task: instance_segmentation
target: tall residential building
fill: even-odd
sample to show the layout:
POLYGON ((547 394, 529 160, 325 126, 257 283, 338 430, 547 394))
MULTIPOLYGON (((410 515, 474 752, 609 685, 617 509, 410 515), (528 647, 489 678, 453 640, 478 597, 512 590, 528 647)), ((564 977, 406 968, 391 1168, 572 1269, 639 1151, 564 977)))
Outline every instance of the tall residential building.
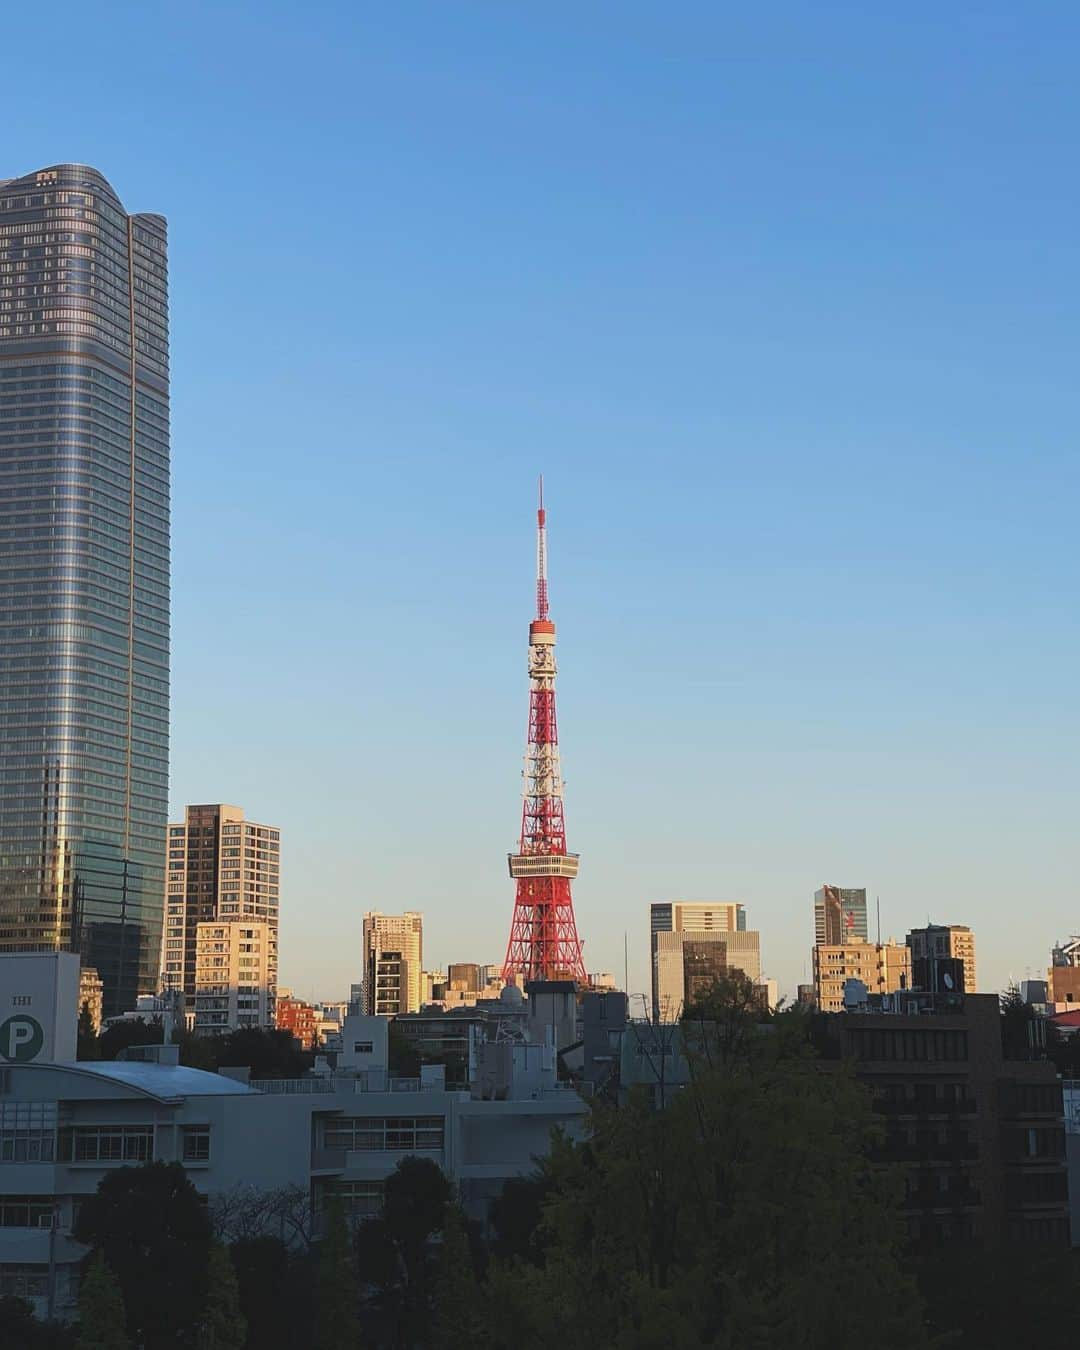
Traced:
POLYGON ((197 925, 196 944, 196 975, 194 1005, 194 1030, 197 1035, 213 1035, 247 1027, 266 1027, 274 1024, 275 1015, 270 996, 271 981, 269 971, 272 947, 276 956, 276 943, 268 923, 230 923, 202 922, 197 925))
POLYGON ((716 980, 737 968, 756 982, 761 978, 760 933, 746 928, 745 906, 737 902, 654 902, 650 909, 651 935, 652 994, 654 1015, 662 1021, 676 1021, 682 1010, 707 993, 716 980))
POLYGON ((867 897, 865 888, 844 888, 833 885, 824 885, 814 893, 815 945, 834 945, 847 942, 869 942, 869 935, 867 913, 867 897))
POLYGON ((169 987, 182 989, 190 1006, 198 991, 198 959, 199 925, 209 923, 266 924, 268 931, 266 946, 267 1023, 273 1024, 277 992, 280 871, 280 832, 276 827, 245 820, 243 809, 226 804, 188 805, 183 823, 169 824, 166 932, 163 960, 164 983, 169 987))
POLYGON ((422 914, 408 910, 404 915, 387 915, 380 912, 367 912, 363 922, 363 948, 364 962, 363 995, 364 1013, 368 1015, 392 1015, 418 1012, 421 1006, 422 984, 422 914))
MULTIPOLYGON (((912 956, 912 976, 916 987, 941 993, 950 987, 944 977, 952 978, 951 963, 957 963, 962 971, 963 984, 961 992, 974 993, 976 989, 975 937, 970 927, 963 925, 931 925, 909 931, 906 941, 912 956)), ((954 980, 951 987, 956 988, 958 983, 954 980)))
POLYGON ((169 629, 169 399, 166 226, 161 215, 128 215, 106 178, 92 168, 68 163, 0 182, 0 727, 0 951, 76 950, 101 975, 105 1016, 130 1007, 157 983, 162 924, 168 757, 169 629))
POLYGON ((912 962, 910 949, 891 940, 887 943, 845 942, 834 944, 817 944, 813 949, 813 970, 815 1002, 819 1012, 844 1012, 844 984, 849 979, 861 980, 870 994, 892 993, 912 986, 912 962))

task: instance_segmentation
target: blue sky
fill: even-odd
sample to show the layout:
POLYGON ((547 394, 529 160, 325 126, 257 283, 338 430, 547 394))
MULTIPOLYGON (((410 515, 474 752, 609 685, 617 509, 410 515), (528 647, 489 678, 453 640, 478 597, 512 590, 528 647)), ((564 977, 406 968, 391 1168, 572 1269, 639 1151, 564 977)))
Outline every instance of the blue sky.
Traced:
POLYGON ((1076 905, 1077 623, 1077 56, 1080 14, 1070 3, 838 4, 428 3, 51 5, 48 42, 32 7, 5 14, 3 177, 70 160, 96 164, 130 208, 170 218, 174 426, 173 802, 232 800, 284 830, 283 979, 305 995, 339 996, 357 976, 363 910, 422 908, 429 962, 502 959, 513 898, 504 862, 518 827, 535 474, 547 476, 569 834, 584 860, 575 898, 589 968, 620 970, 628 931, 633 991, 647 987, 647 902, 667 898, 744 899, 770 971, 790 993, 809 960, 812 891, 824 881, 870 887, 888 935, 930 918, 976 928, 981 986, 1040 971, 1053 940, 1080 926, 1076 905))

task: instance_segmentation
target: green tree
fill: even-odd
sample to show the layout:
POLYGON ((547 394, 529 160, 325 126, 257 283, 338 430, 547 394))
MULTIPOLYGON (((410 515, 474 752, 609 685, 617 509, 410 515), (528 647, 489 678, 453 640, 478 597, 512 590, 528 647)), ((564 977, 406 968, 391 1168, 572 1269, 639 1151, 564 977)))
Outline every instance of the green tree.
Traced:
POLYGON ((346 1217, 341 1199, 332 1193, 326 1204, 326 1229, 318 1255, 316 1291, 316 1323, 315 1350, 356 1350, 359 1342, 359 1327, 357 1315, 358 1290, 346 1217))
POLYGON ((442 1240, 437 1253, 433 1283, 433 1303, 431 1332, 429 1342, 432 1350, 454 1350, 477 1343, 484 1333, 484 1324, 481 1312, 481 1297, 465 1217, 458 1205, 450 1204, 445 1209, 442 1232, 442 1240))
POLYGON ((556 1137, 548 1167, 552 1190, 543 1207, 543 1267, 496 1264, 486 1288, 490 1345, 533 1350, 557 1340, 563 1350, 603 1345, 623 1350, 680 1350, 705 1344, 727 1350, 791 1345, 806 1350, 874 1344, 885 1350, 923 1350, 919 1293, 903 1270, 897 1180, 870 1159, 879 1133, 868 1094, 844 1067, 820 1064, 808 1044, 806 1019, 784 1012, 770 1020, 738 980, 719 985, 681 1026, 691 1079, 660 1112, 636 1092, 623 1107, 596 1105, 584 1144, 556 1137))
POLYGON ((137 1018, 116 1023, 104 1029, 98 1038, 99 1058, 104 1061, 114 1061, 120 1051, 132 1045, 153 1044, 161 1044, 163 1040, 163 1028, 159 1018, 155 1018, 148 1022, 141 1018, 137 1018))
POLYGON ((77 1060, 82 1061, 93 1061, 100 1058, 100 1049, 98 1041, 98 1035, 95 1029, 89 1003, 84 1001, 80 1011, 77 1030, 77 1060))
POLYGON ((1045 1020, 1037 1016, 1033 1007, 1024 1002, 1017 984, 1013 981, 1000 996, 1002 1048, 1005 1059, 1028 1060, 1044 1058, 1047 1045, 1045 1020))
POLYGON ((239 1305, 247 1324, 248 1344, 261 1350, 286 1350, 289 1345, 289 1309, 287 1304, 289 1277, 289 1253, 283 1241, 273 1235, 242 1239, 232 1244, 230 1254, 237 1276, 239 1305))
POLYGON ((129 1336, 146 1350, 169 1350, 192 1343, 205 1308, 211 1232, 207 1209, 179 1163, 153 1162, 137 1168, 121 1168, 102 1179, 96 1194, 83 1203, 74 1232, 76 1239, 101 1250, 122 1291, 129 1336))
POLYGON ((199 1350, 244 1350, 247 1332, 246 1322, 240 1308, 237 1276, 229 1253, 221 1243, 213 1243, 209 1250, 207 1276, 206 1309, 200 1328, 198 1342, 199 1350))
POLYGON ((130 1341, 127 1335, 124 1305, 119 1286, 101 1251, 96 1251, 91 1257, 84 1271, 79 1292, 79 1327, 76 1350, 129 1350, 130 1341))

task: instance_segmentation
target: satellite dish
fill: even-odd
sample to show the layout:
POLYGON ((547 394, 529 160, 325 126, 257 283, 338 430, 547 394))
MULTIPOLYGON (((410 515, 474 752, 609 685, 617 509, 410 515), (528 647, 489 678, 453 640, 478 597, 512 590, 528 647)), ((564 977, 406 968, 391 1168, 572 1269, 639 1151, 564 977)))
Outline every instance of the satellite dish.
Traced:
POLYGON ((943 978, 944 983, 947 990, 952 990, 954 987, 954 981, 952 975, 945 971, 943 978))

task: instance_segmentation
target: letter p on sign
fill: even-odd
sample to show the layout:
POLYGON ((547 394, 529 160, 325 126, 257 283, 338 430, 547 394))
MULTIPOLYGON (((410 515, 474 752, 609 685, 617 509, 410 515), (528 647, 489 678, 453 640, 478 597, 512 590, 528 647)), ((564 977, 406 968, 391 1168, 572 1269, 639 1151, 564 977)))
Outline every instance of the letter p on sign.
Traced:
POLYGON ((44 1032, 37 1020, 27 1014, 15 1014, 0 1025, 0 1059, 12 1062, 25 1062, 33 1060, 40 1052, 44 1043, 44 1032))

